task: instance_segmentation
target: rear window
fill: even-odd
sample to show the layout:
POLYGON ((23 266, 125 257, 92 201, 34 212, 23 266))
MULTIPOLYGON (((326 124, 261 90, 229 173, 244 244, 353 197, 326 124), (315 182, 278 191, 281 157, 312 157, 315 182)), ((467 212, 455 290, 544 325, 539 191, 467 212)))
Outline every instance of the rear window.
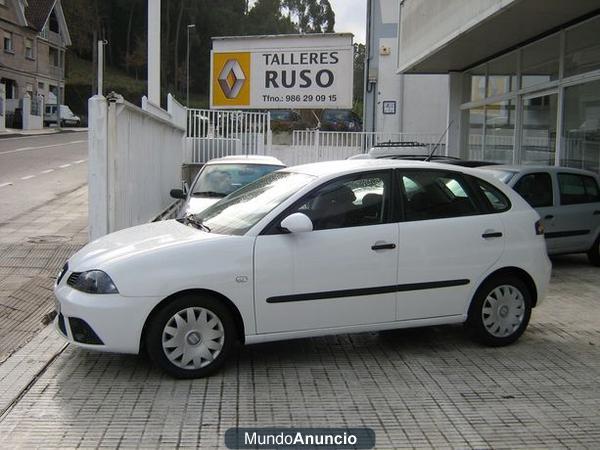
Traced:
POLYGON ((558 175, 560 196, 561 204, 566 205, 587 203, 600 202, 600 196, 598 186, 596 181, 593 177, 579 174, 559 173, 558 175))

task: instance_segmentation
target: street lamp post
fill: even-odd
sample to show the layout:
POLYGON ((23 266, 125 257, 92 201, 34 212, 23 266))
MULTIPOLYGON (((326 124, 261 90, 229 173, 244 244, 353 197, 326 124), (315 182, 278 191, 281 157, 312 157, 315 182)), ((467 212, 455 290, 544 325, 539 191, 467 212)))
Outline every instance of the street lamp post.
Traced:
POLYGON ((187 48, 186 71, 186 75, 187 79, 186 84, 186 105, 189 109, 189 100, 190 78, 190 30, 196 26, 195 24, 188 24, 187 27, 187 48))

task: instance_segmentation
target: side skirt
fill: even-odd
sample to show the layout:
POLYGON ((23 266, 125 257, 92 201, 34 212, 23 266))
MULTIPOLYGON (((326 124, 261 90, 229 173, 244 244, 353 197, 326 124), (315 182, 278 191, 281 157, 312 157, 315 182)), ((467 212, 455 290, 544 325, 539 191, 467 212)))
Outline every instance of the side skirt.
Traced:
POLYGON ((462 323, 466 320, 466 316, 462 315, 451 315, 422 319, 388 322, 373 324, 318 329, 284 332, 246 335, 245 344, 252 344, 284 340, 295 339, 351 333, 356 333, 387 330, 430 326, 462 323))

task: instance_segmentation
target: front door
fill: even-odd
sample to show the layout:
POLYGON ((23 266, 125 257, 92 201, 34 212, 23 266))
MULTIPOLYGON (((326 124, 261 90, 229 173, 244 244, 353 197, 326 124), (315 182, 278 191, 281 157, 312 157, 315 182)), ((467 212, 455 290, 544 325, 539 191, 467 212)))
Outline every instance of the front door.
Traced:
POLYGON ((333 328, 395 321, 397 265, 398 224, 391 222, 391 196, 392 171, 377 171, 345 176, 320 186, 291 208, 255 241, 255 308, 258 333, 268 333, 333 328), (303 212, 313 221, 313 231, 301 233, 286 233, 277 226, 284 217, 295 212, 303 212))

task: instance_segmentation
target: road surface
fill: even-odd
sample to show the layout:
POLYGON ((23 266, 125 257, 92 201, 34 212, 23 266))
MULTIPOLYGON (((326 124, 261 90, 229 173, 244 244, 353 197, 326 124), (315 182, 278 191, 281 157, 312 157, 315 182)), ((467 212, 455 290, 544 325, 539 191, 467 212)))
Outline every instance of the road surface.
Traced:
POLYGON ((6 138, 0 138, 0 224, 7 223, 25 212, 33 210, 66 193, 87 184, 87 132, 69 132, 50 135, 6 138))

